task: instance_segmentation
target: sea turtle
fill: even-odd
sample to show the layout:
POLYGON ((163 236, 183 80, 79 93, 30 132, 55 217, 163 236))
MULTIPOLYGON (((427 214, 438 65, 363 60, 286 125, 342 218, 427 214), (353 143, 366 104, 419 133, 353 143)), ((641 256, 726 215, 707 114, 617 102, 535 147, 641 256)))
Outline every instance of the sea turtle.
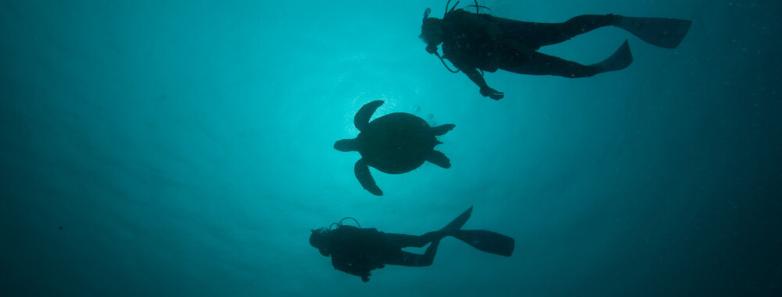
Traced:
POLYGON ((368 166, 371 166, 383 172, 393 174, 400 174, 416 169, 426 161, 430 162, 444 168, 451 168, 450 160, 441 152, 434 150, 435 146, 442 143, 435 138, 446 133, 456 126, 452 124, 448 124, 432 127, 424 120, 412 114, 399 112, 386 115, 369 121, 375 110, 383 104, 383 100, 376 100, 362 106, 355 116, 354 124, 360 132, 356 138, 339 140, 334 145, 335 149, 343 152, 358 151, 363 157, 355 163, 354 172, 362 187, 372 193, 379 196, 383 194, 382 190, 378 187, 370 173, 368 166))

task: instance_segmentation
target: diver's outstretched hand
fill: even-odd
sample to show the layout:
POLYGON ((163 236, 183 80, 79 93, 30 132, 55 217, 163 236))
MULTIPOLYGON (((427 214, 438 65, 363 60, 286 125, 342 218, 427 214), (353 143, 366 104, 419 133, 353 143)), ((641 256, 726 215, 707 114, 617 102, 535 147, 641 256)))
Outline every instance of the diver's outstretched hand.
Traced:
POLYGON ((499 100, 504 98, 504 93, 496 90, 490 87, 483 87, 485 88, 481 88, 480 92, 484 97, 488 97, 495 100, 499 100))

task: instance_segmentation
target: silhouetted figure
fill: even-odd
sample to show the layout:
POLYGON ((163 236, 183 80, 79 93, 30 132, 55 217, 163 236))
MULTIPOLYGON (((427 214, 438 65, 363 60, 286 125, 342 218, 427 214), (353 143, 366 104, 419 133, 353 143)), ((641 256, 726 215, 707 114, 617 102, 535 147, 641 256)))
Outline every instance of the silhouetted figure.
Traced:
POLYGON ((443 135, 456 126, 452 124, 430 127, 426 121, 414 115, 407 113, 392 113, 378 118, 369 122, 371 117, 377 108, 384 104, 380 99, 366 104, 355 114, 354 124, 360 132, 356 138, 339 140, 334 145, 335 149, 343 152, 356 151, 363 157, 354 164, 354 173, 364 189, 378 196, 383 194, 382 190, 378 187, 368 168, 368 165, 386 173, 397 174, 408 172, 417 168, 427 161, 444 168, 451 168, 450 160, 441 152, 434 150, 435 145, 442 143, 437 140, 436 136, 443 135))
POLYGON ((481 95, 497 100, 502 99, 504 94, 490 87, 484 79, 482 71, 494 72, 500 69, 520 74, 543 75, 552 75, 572 78, 587 77, 606 72, 624 69, 631 64, 633 58, 627 41, 608 58, 598 64, 584 65, 538 52, 541 47, 566 41, 576 36, 602 27, 611 26, 623 29, 651 44, 666 48, 676 48, 686 35, 692 21, 675 19, 626 17, 613 14, 603 15, 583 15, 575 17, 563 23, 534 23, 496 17, 480 12, 481 6, 475 3, 476 14, 457 8, 458 3, 449 9, 450 1, 446 4, 446 13, 442 19, 429 17, 431 10, 427 9, 424 14, 421 37, 427 44, 427 51, 443 59, 447 59, 459 69, 450 71, 455 72, 462 71, 479 87, 481 95), (441 43, 443 56, 436 51, 441 43))
POLYGON ((460 230, 469 218, 472 211, 471 207, 443 228, 437 231, 429 232, 419 236, 381 232, 373 228, 362 228, 335 223, 336 228, 324 228, 313 230, 309 239, 310 244, 319 250, 323 256, 330 256, 335 269, 361 277, 364 282, 368 282, 371 270, 382 268, 386 265, 397 265, 415 267, 428 266, 432 264, 441 239, 447 236, 452 236, 480 250, 490 253, 505 256, 512 256, 515 244, 514 240, 507 236, 486 230, 460 230), (407 247, 422 247, 429 244, 424 254, 418 254, 402 251, 407 247))

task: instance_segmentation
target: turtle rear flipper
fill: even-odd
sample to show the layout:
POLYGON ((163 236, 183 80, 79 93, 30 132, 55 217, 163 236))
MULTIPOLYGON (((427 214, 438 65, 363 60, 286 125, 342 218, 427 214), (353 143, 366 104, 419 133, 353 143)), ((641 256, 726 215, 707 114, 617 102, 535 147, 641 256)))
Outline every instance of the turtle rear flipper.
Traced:
POLYGON ((354 168, 354 172, 356 177, 364 189, 375 195, 380 196, 384 195, 382 191, 377 185, 369 170, 367 163, 362 158, 355 163, 354 168))
POLYGON ((360 131, 364 131, 368 125, 371 117, 374 113, 384 102, 381 100, 376 100, 363 105, 361 108, 356 114, 354 118, 354 124, 356 128, 360 131))
POLYGON ((439 151, 435 150, 433 150, 428 157, 427 160, 428 161, 436 165, 446 169, 451 167, 451 164, 449 159, 446 155, 439 151))
POLYGON ((438 126, 432 128, 432 131, 435 136, 440 136, 445 134, 456 127, 455 126, 454 124, 447 124, 438 126))

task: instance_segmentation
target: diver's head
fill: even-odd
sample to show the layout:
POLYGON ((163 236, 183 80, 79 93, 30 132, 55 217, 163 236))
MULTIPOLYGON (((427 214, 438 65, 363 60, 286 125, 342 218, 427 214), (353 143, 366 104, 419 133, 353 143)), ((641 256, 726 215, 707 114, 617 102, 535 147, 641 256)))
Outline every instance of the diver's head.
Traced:
POLYGON ((424 13, 424 17, 422 22, 421 33, 419 37, 427 44, 426 51, 432 54, 435 53, 439 44, 443 42, 443 37, 442 20, 434 17, 429 17, 430 12, 431 14, 431 9, 427 8, 424 13))
POLYGON ((343 152, 357 151, 358 149, 357 140, 355 139, 343 139, 336 142, 335 141, 334 148, 337 150, 343 152))
POLYGON ((310 245, 318 249, 321 255, 326 256, 330 256, 330 243, 329 236, 330 230, 326 228, 320 228, 318 229, 313 229, 311 234, 309 240, 310 245))

